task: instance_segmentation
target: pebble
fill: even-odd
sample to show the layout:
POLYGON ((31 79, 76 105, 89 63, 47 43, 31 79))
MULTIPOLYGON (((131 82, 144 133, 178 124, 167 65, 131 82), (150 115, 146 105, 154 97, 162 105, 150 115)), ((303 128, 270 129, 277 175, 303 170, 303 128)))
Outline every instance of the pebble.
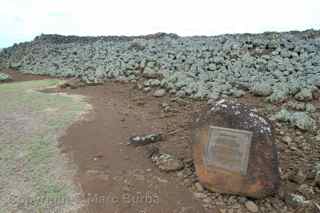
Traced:
POLYGON ((194 197, 198 199, 203 198, 207 197, 206 196, 204 193, 200 193, 196 192, 192 194, 194 195, 194 197))
POLYGON ((306 203, 305 198, 303 196, 295 194, 288 193, 285 198, 286 203, 293 208, 296 208, 304 206, 306 203))
POLYGON ((245 197, 240 197, 239 200, 240 203, 243 204, 247 201, 247 198, 245 197))
POLYGON ((162 154, 158 156, 152 156, 152 161, 158 166, 161 171, 170 172, 176 171, 180 170, 184 168, 184 166, 183 162, 174 156, 173 156, 169 154, 162 154))
POLYGON ((153 95, 155 97, 162 97, 166 94, 166 90, 164 89, 159 89, 155 91, 153 95))
POLYGON ((287 144, 293 143, 292 142, 292 138, 289 136, 284 136, 283 138, 282 136, 282 141, 286 143, 287 144))
POLYGON ((198 182, 196 182, 195 185, 196 190, 199 192, 203 192, 204 190, 203 186, 198 182))
POLYGON ((307 198, 310 199, 315 195, 315 193, 312 187, 311 187, 306 184, 301 184, 303 185, 299 186, 298 191, 307 198))
POLYGON ((307 176, 307 175, 304 171, 303 172, 300 168, 296 174, 290 176, 289 179, 294 182, 300 184, 301 184, 306 180, 307 176))
POLYGON ((245 204, 246 207, 250 212, 255 213, 259 211, 259 209, 257 205, 252 201, 247 201, 245 204))
POLYGON ((146 87, 142 90, 145 92, 148 92, 152 89, 150 87, 146 87))

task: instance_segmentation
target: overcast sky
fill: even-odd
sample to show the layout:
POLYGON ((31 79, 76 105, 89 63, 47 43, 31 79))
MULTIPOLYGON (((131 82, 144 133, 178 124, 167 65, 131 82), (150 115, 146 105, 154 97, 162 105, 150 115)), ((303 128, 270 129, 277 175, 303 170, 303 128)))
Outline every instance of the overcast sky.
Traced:
POLYGON ((0 5, 0 47, 10 46, 14 43, 31 40, 37 35, 44 33, 54 33, 66 35, 134 35, 148 34, 158 32, 165 32, 176 33, 180 35, 212 35, 228 33, 240 33, 247 32, 254 33, 268 31, 280 31, 313 29, 320 29, 320 0, 195 0, 87 0, 83 1, 77 0, 1 0, 0 5))

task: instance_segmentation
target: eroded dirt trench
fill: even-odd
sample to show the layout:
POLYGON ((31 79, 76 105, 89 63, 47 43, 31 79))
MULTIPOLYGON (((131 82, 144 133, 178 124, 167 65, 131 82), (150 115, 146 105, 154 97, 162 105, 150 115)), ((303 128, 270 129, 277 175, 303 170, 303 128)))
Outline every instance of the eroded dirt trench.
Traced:
MULTIPOLYGON (((198 213, 208 212, 194 196, 187 186, 193 184, 184 182, 183 177, 179 177, 176 172, 170 173, 160 172, 147 156, 146 146, 134 147, 126 144, 131 136, 159 132, 165 133, 167 136, 165 140, 156 144, 161 150, 173 154, 186 161, 190 161, 191 154, 190 141, 190 116, 188 112, 193 111, 197 108, 197 104, 192 105, 192 109, 186 104, 173 101, 167 97, 161 98, 156 98, 134 89, 131 84, 110 83, 98 86, 80 88, 73 90, 67 90, 68 93, 85 95, 93 107, 93 111, 87 115, 87 119, 74 124, 68 130, 66 135, 60 139, 62 143, 61 151, 69 153, 73 161, 78 167, 78 173, 76 180, 81 186, 84 193, 86 203, 81 212, 112 213, 198 213), (169 103, 179 108, 179 110, 164 113, 161 107, 162 103, 169 103)), ((216 212, 213 208, 209 212, 216 212)))

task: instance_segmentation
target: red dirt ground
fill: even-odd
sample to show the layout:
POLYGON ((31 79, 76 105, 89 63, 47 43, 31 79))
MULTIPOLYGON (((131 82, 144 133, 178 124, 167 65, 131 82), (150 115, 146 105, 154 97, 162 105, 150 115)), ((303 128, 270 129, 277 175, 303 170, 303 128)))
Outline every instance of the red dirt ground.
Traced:
POLYGON ((133 85, 117 83, 109 83, 100 86, 79 88, 71 92, 89 97, 89 102, 95 107, 90 121, 83 121, 72 126, 62 139, 64 152, 72 153, 74 161, 79 167, 78 179, 89 203, 88 207, 83 212, 126 212, 130 213, 185 212, 196 213, 206 212, 201 203, 195 200, 192 194, 177 177, 176 173, 167 174, 159 171, 146 156, 145 146, 136 148, 126 145, 130 136, 159 132, 166 134, 166 140, 157 144, 161 151, 173 154, 184 160, 191 159, 190 135, 186 130, 190 129, 190 117, 186 117, 186 111, 195 111, 196 105, 192 108, 179 106, 180 111, 172 113, 163 113, 160 104, 164 102, 173 105, 171 109, 186 103, 181 102, 177 103, 167 98, 156 98, 133 89, 133 85), (93 198, 100 197, 100 202, 93 198))
MULTIPOLYGON (((192 191, 193 183, 185 180, 195 180, 194 173, 190 173, 191 178, 186 178, 178 172, 168 173, 161 172, 146 156, 147 152, 146 148, 151 145, 136 147, 126 145, 130 136, 161 132, 166 136, 164 141, 154 144, 163 152, 175 155, 186 162, 191 162, 191 124, 193 114, 201 109, 207 103, 183 100, 168 96, 160 98, 152 97, 151 93, 146 94, 139 90, 132 84, 124 84, 117 82, 108 82, 103 85, 82 87, 74 90, 64 89, 63 92, 87 96, 89 102, 93 107, 92 112, 87 115, 85 120, 79 121, 70 127, 64 137, 60 138, 62 152, 67 153, 78 167, 78 173, 75 181, 81 185, 87 204, 80 213, 193 213, 220 212, 213 206, 204 208, 204 203, 196 199, 192 191), (161 106, 164 102, 170 105, 170 111, 165 113, 161 106)), ((285 174, 302 159, 301 155, 287 145, 276 139, 280 154, 280 166, 285 174)), ((312 150, 320 150, 317 144, 307 144, 311 150, 303 154, 303 159, 311 164, 318 158, 318 151, 313 152, 312 150)), ((265 104, 262 99, 249 95, 237 100, 262 109, 265 104)), ((4 71, 12 76, 15 81, 43 79, 48 77, 42 76, 24 75, 11 71, 4 71)), ((296 130, 283 127, 277 127, 277 138, 283 137, 278 133, 280 130, 290 133, 294 136, 296 130)), ((279 202, 279 197, 269 199, 274 199, 279 202)), ((184 170, 190 170, 194 169, 191 167, 184 170)))

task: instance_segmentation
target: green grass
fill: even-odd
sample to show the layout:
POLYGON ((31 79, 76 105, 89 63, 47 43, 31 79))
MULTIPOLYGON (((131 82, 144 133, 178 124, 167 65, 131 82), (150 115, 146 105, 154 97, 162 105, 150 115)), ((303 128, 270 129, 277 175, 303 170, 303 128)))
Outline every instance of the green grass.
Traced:
POLYGON ((10 212, 18 210, 25 212, 45 212, 49 209, 58 208, 68 208, 75 205, 75 203, 64 203, 54 202, 57 200, 61 201, 70 199, 77 193, 77 189, 72 180, 72 176, 74 171, 61 155, 57 147, 58 143, 57 139, 69 125, 76 121, 81 113, 88 109, 88 105, 80 96, 69 96, 58 94, 49 94, 36 91, 38 90, 54 86, 62 82, 58 80, 42 80, 34 81, 5 84, 0 84, 0 116, 5 121, 0 124, 0 180, 0 189, 2 186, 5 190, 0 192, 0 212, 10 212), (28 200, 27 206, 21 201, 28 200), (40 201, 45 198, 46 202, 40 201))

